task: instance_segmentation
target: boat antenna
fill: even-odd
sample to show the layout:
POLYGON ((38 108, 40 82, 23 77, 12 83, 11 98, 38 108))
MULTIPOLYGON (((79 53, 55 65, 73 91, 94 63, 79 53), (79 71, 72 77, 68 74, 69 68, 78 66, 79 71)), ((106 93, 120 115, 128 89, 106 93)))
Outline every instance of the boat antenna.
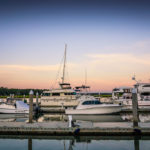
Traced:
POLYGON ((87 83, 87 69, 85 67, 85 87, 87 83))
POLYGON ((137 84, 139 82, 136 80, 135 73, 134 76, 133 75, 132 80, 136 81, 137 84))
POLYGON ((86 86, 87 82, 87 71, 85 67, 85 91, 87 95, 87 90, 86 86))
POLYGON ((64 58, 63 71, 62 83, 64 83, 65 79, 65 74, 66 62, 66 54, 67 48, 67 44, 65 44, 65 47, 64 58))

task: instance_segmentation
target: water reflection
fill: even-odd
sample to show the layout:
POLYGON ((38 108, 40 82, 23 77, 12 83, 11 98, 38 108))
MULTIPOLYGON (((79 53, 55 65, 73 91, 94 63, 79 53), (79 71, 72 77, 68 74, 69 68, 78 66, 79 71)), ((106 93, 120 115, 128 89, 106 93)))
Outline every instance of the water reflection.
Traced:
POLYGON ((101 149, 106 150, 113 150, 111 149, 120 150, 120 149, 127 150, 146 150, 150 149, 150 137, 126 137, 128 136, 122 137, 116 137, 108 136, 110 137, 105 136, 101 137, 102 136, 91 137, 93 136, 84 137, 86 136, 76 136, 78 137, 69 136, 65 137, 61 136, 57 137, 53 136, 49 137, 45 136, 46 137, 29 136, 23 137, 25 136, 17 136, 19 137, 13 136, 0 136, 0 149, 14 150, 18 149, 25 150, 49 150, 53 149, 58 150, 94 150, 92 149, 97 150, 101 149))
MULTIPOLYGON (((123 113, 125 114, 121 113, 123 114, 107 115, 72 115, 73 122, 74 121, 79 121, 77 120, 83 121, 100 122, 131 122, 133 120, 133 116, 132 113, 123 113)), ((56 121, 68 121, 68 116, 64 114, 44 114, 38 118, 37 121, 37 122, 41 122, 56 121)), ((141 122, 150 122, 150 114, 148 113, 143 113, 139 114, 140 123, 141 122)))
POLYGON ((0 114, 0 122, 24 122, 28 120, 28 115, 26 114, 0 114))
MULTIPOLYGON (((77 120, 84 121, 99 122, 122 122, 121 116, 119 114, 117 115, 72 115, 73 122, 74 121, 79 121, 77 120)), ((63 114, 45 114, 43 115, 37 119, 38 122, 51 121, 68 121, 68 116, 63 114)))
MULTIPOLYGON (((79 120, 82 121, 99 122, 131 122, 133 120, 132 113, 120 113, 122 114, 108 115, 72 115, 72 118, 74 122, 79 120)), ((58 121, 68 121, 68 116, 64 114, 48 113, 50 114, 38 114, 34 116, 34 120, 37 122, 41 122, 58 121)), ((27 122, 28 120, 28 115, 24 114, 0 114, 0 122, 27 122)), ((140 113, 139 116, 140 122, 150 122, 150 114, 148 113, 140 113)))
POLYGON ((134 139, 134 146, 135 150, 140 150, 139 147, 139 140, 138 139, 134 139))
POLYGON ((32 138, 29 138, 28 141, 28 150, 32 150, 32 138))
POLYGON ((121 116, 119 114, 117 115, 73 115, 72 118, 73 116, 73 121, 80 120, 85 121, 100 122, 109 122, 107 121, 112 122, 122 122, 121 116))

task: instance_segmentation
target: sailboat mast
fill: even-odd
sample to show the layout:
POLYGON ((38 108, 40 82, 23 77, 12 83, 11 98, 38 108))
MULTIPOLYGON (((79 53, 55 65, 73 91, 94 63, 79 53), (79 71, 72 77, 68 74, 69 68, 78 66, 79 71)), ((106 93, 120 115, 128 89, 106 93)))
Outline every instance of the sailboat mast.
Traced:
POLYGON ((65 44, 65 48, 64 59, 63 72, 62 83, 64 83, 65 77, 65 73, 66 61, 66 56, 67 44, 65 44))
POLYGON ((85 67, 85 87, 87 83, 87 71, 85 67))

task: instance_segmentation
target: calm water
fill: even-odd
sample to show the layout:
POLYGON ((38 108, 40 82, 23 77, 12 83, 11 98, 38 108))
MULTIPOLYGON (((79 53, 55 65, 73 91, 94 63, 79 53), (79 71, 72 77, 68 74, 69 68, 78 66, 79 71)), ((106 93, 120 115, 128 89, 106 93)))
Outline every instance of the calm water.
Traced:
POLYGON ((106 150, 149 150, 150 148, 150 137, 142 137, 139 139, 138 139, 134 137, 42 137, 38 139, 36 139, 32 137, 19 137, 14 139, 14 137, 2 137, 1 135, 0 140, 0 150, 54 150, 52 149, 59 150, 106 150))
MULTIPOLYGON (((130 113, 125 113, 127 114, 107 115, 72 115, 73 121, 77 121, 79 120, 83 121, 96 122, 131 122, 132 120, 132 114, 130 113)), ((42 114, 35 117, 34 116, 35 121, 40 122, 58 121, 68 121, 68 116, 64 114, 52 114, 48 113, 50 114, 42 114)), ((28 121, 28 115, 18 114, 0 114, 0 121, 7 122, 23 122, 28 121)), ((150 122, 150 113, 140 113, 139 116, 140 122, 150 122)))

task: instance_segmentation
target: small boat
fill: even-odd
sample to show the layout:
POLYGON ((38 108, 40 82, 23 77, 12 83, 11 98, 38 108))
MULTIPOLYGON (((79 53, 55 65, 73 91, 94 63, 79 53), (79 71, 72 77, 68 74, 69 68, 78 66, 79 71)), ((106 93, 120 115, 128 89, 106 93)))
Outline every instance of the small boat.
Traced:
MULTIPOLYGON (((117 88, 113 89, 112 94, 112 98, 115 104, 116 103, 123 103, 124 106, 128 107, 132 107, 132 89, 134 88, 126 87, 120 87, 122 88, 117 88)), ((135 90, 136 88, 137 94, 138 106, 141 108, 148 107, 149 109, 150 105, 150 83, 136 83, 134 86, 135 90)))
POLYGON ((65 113, 68 115, 89 114, 87 115, 96 114, 112 114, 120 112, 122 108, 122 105, 116 104, 104 104, 100 102, 100 101, 96 99, 92 96, 88 96, 84 95, 79 98, 79 102, 78 106, 74 109, 67 109, 66 108, 65 113))
POLYGON ((4 103, 0 105, 0 113, 9 114, 28 114, 29 112, 29 106, 22 101, 16 101, 16 106, 7 104, 4 103))

